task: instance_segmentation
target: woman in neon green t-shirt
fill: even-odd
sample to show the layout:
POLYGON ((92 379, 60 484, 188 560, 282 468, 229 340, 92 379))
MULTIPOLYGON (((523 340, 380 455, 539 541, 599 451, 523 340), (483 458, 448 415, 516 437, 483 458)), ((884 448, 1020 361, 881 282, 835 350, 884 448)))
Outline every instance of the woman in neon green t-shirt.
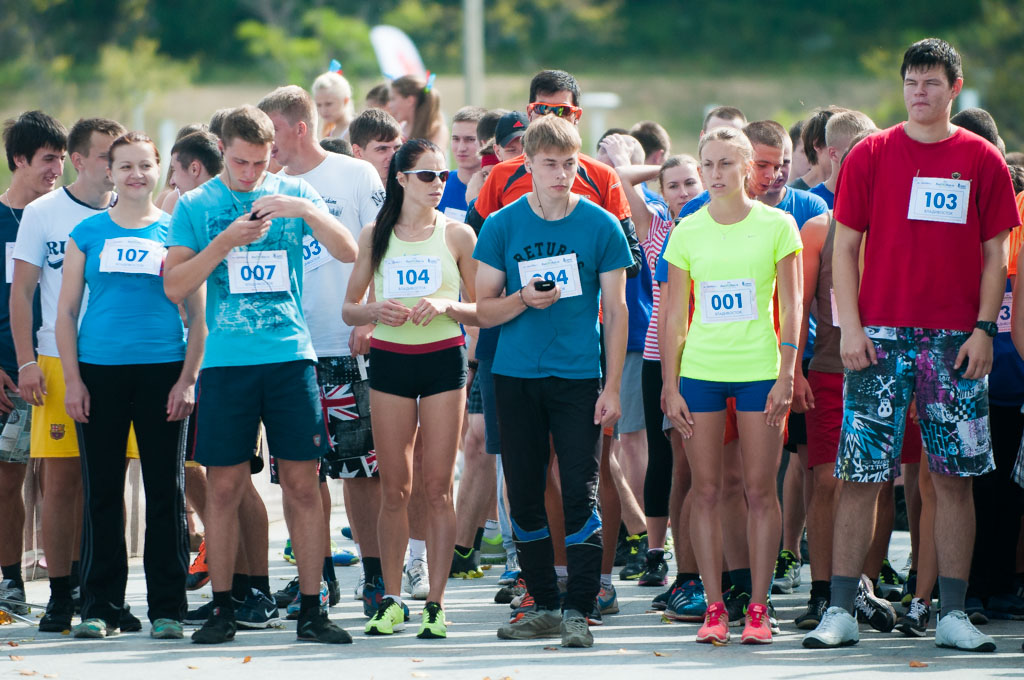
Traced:
POLYGON ((697 635, 697 642, 727 641, 728 620, 720 585, 722 542, 720 498, 722 483, 723 438, 727 397, 736 398, 745 490, 749 507, 748 538, 753 588, 742 638, 743 643, 771 643, 766 603, 781 530, 781 516, 775 485, 785 421, 792 397, 802 296, 797 255, 802 247, 794 219, 783 212, 751 199, 745 191, 745 179, 752 166, 752 145, 743 133, 731 128, 715 128, 703 137, 699 146, 701 175, 710 195, 709 205, 680 222, 672 234, 663 258, 671 265, 661 307, 664 321, 661 347, 664 384, 662 398, 665 413, 687 441, 686 451, 692 473, 691 537, 709 602, 704 624, 697 635), (777 281, 781 316, 781 344, 774 328, 773 298, 777 281), (695 301, 692 322, 688 322, 688 303, 692 282, 695 301))

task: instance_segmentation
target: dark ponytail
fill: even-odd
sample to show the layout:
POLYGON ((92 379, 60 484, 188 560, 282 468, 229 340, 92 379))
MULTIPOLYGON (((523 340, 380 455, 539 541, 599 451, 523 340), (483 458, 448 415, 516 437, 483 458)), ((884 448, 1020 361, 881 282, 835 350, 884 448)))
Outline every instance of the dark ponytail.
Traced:
POLYGON ((391 235, 399 217, 404 199, 404 190, 397 180, 398 173, 413 167, 421 155, 428 152, 443 153, 434 143, 424 139, 411 139, 401 146, 390 161, 385 188, 386 196, 375 223, 371 245, 371 261, 373 270, 377 271, 387 250, 391 235))

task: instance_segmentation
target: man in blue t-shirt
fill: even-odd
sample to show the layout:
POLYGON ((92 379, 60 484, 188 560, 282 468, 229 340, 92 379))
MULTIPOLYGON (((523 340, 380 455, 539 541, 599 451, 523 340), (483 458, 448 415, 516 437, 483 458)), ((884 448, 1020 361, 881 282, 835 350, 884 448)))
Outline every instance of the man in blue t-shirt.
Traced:
POLYGON ((473 256, 480 261, 477 280, 478 310, 482 326, 502 325, 493 367, 506 484, 522 575, 537 607, 497 631, 502 639, 529 639, 559 634, 565 647, 590 647, 593 643, 586 616, 592 609, 600 587, 602 547, 601 521, 597 506, 601 430, 617 421, 620 411, 619 394, 628 323, 625 302, 625 269, 633 263, 629 247, 615 216, 572 192, 581 142, 574 124, 549 114, 533 121, 524 137, 526 171, 532 174, 533 191, 491 215, 484 224, 473 256), (560 468, 568 565, 567 590, 561 617, 552 544, 543 497, 551 437, 560 468), (602 388, 598 304, 603 310, 606 369, 602 388))
POLYGON ((304 180, 266 174, 275 132, 271 119, 259 109, 248 105, 232 110, 224 119, 220 138, 226 166, 220 175, 181 197, 175 209, 167 242, 164 291, 177 304, 206 284, 206 321, 209 333, 197 390, 195 460, 208 467, 208 487, 206 536, 214 609, 204 625, 192 635, 196 643, 221 643, 233 639, 236 627, 231 585, 238 535, 238 507, 249 478, 252 444, 262 420, 266 429, 268 446, 277 458, 288 526, 298 564, 300 587, 298 639, 332 643, 351 642, 351 637, 322 613, 319 600, 324 520, 319 500, 317 462, 329 446, 315 376, 315 355, 301 305, 303 274, 302 237, 312 234, 338 261, 353 262, 357 248, 354 236, 330 215, 322 199, 304 180))
POLYGON ((480 142, 477 137, 476 125, 487 111, 480 106, 467 106, 458 110, 453 117, 451 133, 451 146, 456 165, 456 172, 450 174, 445 186, 441 201, 437 209, 451 219, 465 223, 468 206, 466 198, 466 188, 472 176, 481 169, 480 142))
POLYGON ((0 240, 6 244, 6 255, 0 268, 0 394, 0 422, 5 436, 0 441, 0 514, 4 519, 0 523, 0 600, 0 609, 23 616, 29 613, 28 605, 12 604, 26 599, 21 565, 25 511, 22 490, 29 458, 29 443, 31 408, 17 393, 18 364, 11 330, 9 304, 13 267, 11 256, 25 206, 35 199, 53 190, 63 171, 68 134, 61 123, 41 111, 29 111, 4 124, 3 139, 9 168, 12 172, 11 184, 0 196, 0 240))

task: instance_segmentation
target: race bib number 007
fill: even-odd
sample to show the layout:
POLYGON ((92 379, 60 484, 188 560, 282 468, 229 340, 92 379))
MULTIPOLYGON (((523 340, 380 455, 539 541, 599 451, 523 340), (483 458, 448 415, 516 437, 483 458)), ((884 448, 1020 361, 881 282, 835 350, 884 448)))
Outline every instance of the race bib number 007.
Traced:
POLYGON ((758 316, 756 301, 756 287, 753 279, 739 279, 735 280, 711 281, 701 282, 701 310, 702 320, 706 323, 719 323, 757 320, 758 316))
POLYGON ((582 295, 582 290, 576 253, 518 262, 520 280, 523 286, 530 285, 532 279, 537 278, 554 282, 561 289, 561 298, 568 298, 582 295))
POLYGON ((970 192, 970 181, 950 179, 922 177, 914 177, 908 213, 908 219, 962 224, 966 223, 970 192))
POLYGON ((440 288, 442 281, 441 258, 436 256, 411 255, 384 259, 383 265, 383 298, 411 298, 428 296, 440 288))
POLYGON ((166 249, 163 245, 153 240, 134 237, 123 237, 119 238, 106 239, 100 255, 100 262, 99 271, 109 273, 126 273, 161 276, 166 249))
POLYGON ((231 294, 243 294, 281 292, 290 290, 290 281, 287 252, 283 250, 267 250, 263 251, 249 251, 233 252, 228 255, 229 287, 231 294))

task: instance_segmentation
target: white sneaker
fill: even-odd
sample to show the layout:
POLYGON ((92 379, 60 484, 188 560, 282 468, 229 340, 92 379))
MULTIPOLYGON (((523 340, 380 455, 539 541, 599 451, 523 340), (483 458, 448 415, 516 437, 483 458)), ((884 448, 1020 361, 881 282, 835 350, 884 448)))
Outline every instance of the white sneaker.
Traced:
POLYGON ((353 600, 357 601, 361 601, 363 596, 363 592, 366 581, 365 580, 365 575, 360 569, 360 574, 354 591, 354 595, 353 600))
POLYGON ((938 620, 935 633, 935 642, 938 647, 958 649, 966 651, 985 652, 993 652, 996 648, 993 638, 980 632, 970 621, 964 611, 952 611, 938 620))
POLYGON ((0 600, 7 600, 7 602, 0 601, 0 609, 5 609, 11 613, 23 616, 30 612, 30 608, 25 604, 16 604, 17 602, 24 603, 26 599, 24 588, 15 587, 13 579, 6 579, 0 582, 0 600))
POLYGON ((818 649, 853 645, 859 642, 859 632, 856 618, 843 608, 839 607, 829 607, 816 628, 804 636, 802 643, 805 648, 818 649))
POLYGON ((429 590, 429 575, 426 561, 421 559, 414 559, 411 566, 406 568, 403 574, 403 585, 406 592, 411 595, 414 600, 426 600, 429 590))

